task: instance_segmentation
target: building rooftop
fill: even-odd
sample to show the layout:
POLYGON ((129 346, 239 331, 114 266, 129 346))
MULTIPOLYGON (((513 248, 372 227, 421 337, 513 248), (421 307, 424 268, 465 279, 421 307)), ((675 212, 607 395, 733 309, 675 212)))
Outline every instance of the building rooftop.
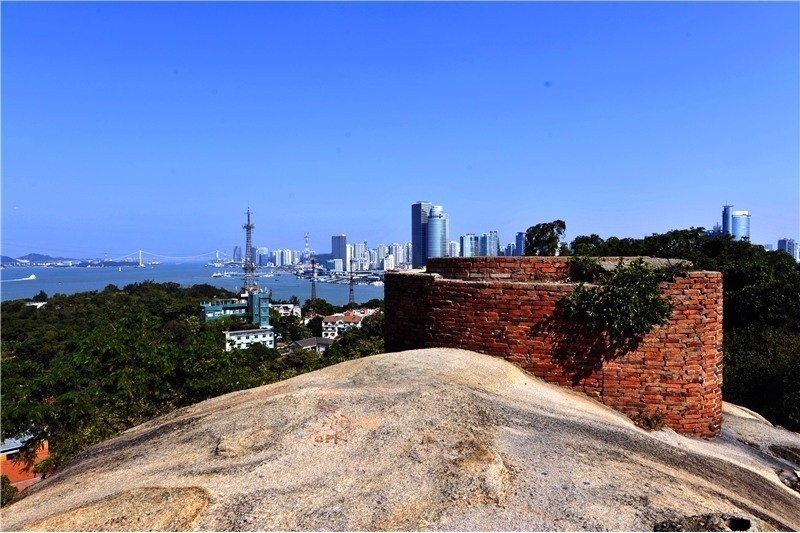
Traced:
POLYGON ((323 317, 323 322, 339 322, 360 323, 363 319, 376 313, 380 310, 378 309, 368 309, 363 309, 349 310, 342 313, 337 313, 323 317))

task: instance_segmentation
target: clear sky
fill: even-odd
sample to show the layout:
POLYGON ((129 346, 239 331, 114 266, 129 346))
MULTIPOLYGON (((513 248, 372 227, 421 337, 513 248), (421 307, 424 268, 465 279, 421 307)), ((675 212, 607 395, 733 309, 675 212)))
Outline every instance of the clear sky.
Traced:
POLYGON ((328 253, 333 233, 373 244, 410 241, 410 204, 420 199, 443 205, 451 220, 451 240, 467 232, 499 231, 503 245, 532 224, 561 218, 567 222, 567 239, 590 233, 634 237, 719 222, 723 203, 750 210, 753 242, 774 244, 780 237, 800 238, 800 3, 236 3, 2 2, 2 254, 15 257, 31 252, 77 257, 120 256, 140 249, 166 255, 191 256, 243 243, 244 211, 253 209, 256 246, 303 248, 303 232, 310 232, 312 248, 328 253))

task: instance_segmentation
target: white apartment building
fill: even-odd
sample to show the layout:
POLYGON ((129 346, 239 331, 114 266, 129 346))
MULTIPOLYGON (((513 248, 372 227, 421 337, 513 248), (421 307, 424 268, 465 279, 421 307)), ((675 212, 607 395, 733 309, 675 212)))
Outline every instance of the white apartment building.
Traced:
POLYGON ((245 349, 254 344, 263 344, 270 348, 275 348, 274 331, 272 326, 253 330, 231 331, 225 331, 226 345, 226 351, 231 351, 234 349, 245 349))

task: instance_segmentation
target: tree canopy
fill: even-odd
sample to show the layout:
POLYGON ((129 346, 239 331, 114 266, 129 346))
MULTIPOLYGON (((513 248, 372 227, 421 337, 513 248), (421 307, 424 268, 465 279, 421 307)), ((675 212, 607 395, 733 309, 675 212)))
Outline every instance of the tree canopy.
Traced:
POLYGON ((525 255, 532 256, 553 256, 559 248, 560 239, 566 231, 566 223, 562 220, 557 220, 547 223, 540 223, 530 227, 526 230, 525 255))
MULTIPOLYGON (((39 468, 46 471, 86 448, 128 428, 175 409, 219 395, 284 379, 353 357, 375 353, 383 347, 382 321, 375 325, 365 321, 366 329, 345 336, 347 344, 327 356, 301 349, 287 354, 256 344, 245 350, 226 351, 223 331, 252 328, 243 317, 229 316, 204 323, 199 313, 200 302, 215 298, 233 298, 237 294, 205 284, 182 289, 177 283, 142 282, 123 287, 107 286, 104 290, 49 297, 42 308, 27 307, 22 299, 2 302, 2 438, 30 436, 25 446, 32 451, 43 439, 48 441, 51 455, 39 468)), ((293 340, 311 336, 309 328, 297 317, 272 318, 274 324, 293 340)))

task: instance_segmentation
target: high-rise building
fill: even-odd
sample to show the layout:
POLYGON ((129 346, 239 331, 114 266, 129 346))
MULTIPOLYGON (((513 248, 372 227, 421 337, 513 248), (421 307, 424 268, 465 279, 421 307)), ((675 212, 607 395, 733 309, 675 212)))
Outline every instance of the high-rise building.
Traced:
POLYGON ((733 205, 724 205, 722 213, 722 232, 727 235, 733 235, 733 221, 732 217, 733 213, 733 205))
POLYGON ((450 241, 449 243, 448 256, 451 257, 459 257, 460 255, 460 245, 458 241, 450 241))
POLYGON ((750 239, 750 215, 748 211, 744 210, 738 210, 732 212, 732 219, 731 230, 734 240, 750 239))
POLYGON ((331 259, 341 259, 343 264, 344 271, 349 271, 349 265, 350 259, 349 248, 347 242, 346 234, 332 235, 331 259))
POLYGON ((794 239, 787 238, 783 238, 778 240, 778 250, 784 251, 788 253, 796 260, 798 259, 798 247, 794 239))
POLYGON ((365 259, 365 255, 367 250, 367 242, 358 242, 353 244, 353 249, 352 258, 354 262, 354 266, 356 270, 364 270, 368 268, 368 255, 365 259))
POLYGON ((461 257, 473 257, 479 255, 479 238, 473 233, 468 233, 460 237, 461 249, 461 257))
POLYGON ((512 256, 516 255, 515 250, 516 252, 516 244, 514 243, 508 243, 505 249, 505 256, 512 256))
POLYGON ((404 262, 407 264, 411 264, 413 259, 413 246, 412 242, 407 242, 404 246, 404 262))
POLYGON ((382 266, 384 271, 391 270, 395 269, 395 265, 394 256, 391 254, 385 256, 382 260, 382 266))
POLYGON ((515 254, 513 255, 520 256, 525 256, 526 240, 526 232, 517 232, 516 237, 516 241, 515 254))
POLYGON ((497 231, 493 230, 487 233, 483 233, 480 238, 479 253, 482 256, 499 256, 500 243, 497 231))
POLYGON ((284 266, 283 265, 283 255, 281 250, 277 249, 273 251, 273 262, 276 267, 284 266))
POLYGON ((382 260, 387 254, 391 253, 388 247, 384 244, 377 244, 375 250, 377 257, 378 260, 382 260))
POLYGON ((428 220, 432 204, 427 201, 419 201, 411 205, 412 223, 412 257, 411 261, 414 268, 425 266, 428 246, 427 242, 428 232, 427 228, 428 220))
POLYGON ((441 205, 435 205, 430 208, 427 226, 427 253, 426 258, 439 257, 444 257, 447 255, 449 239, 448 231, 449 227, 449 222, 446 214, 441 205))
POLYGON ((241 246, 234 246, 233 251, 233 260, 237 262, 243 261, 242 260, 242 250, 241 246))
POLYGON ((260 266, 267 266, 269 259, 269 252, 267 247, 259 247, 257 250, 257 264, 260 266))
POLYGON ((395 261, 395 265, 399 265, 407 262, 405 255, 405 246, 401 244, 397 243, 393 243, 390 247, 390 254, 394 256, 395 261))

